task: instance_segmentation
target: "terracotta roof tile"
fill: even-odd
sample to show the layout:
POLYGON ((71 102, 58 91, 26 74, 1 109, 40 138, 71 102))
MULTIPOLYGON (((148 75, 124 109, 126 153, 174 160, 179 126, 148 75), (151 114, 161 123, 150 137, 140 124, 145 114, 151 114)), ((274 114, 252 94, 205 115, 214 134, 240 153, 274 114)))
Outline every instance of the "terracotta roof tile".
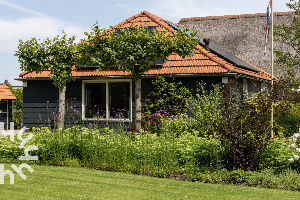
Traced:
MULTIPOLYGON (((203 74, 226 73, 238 73, 269 80, 270 80, 271 75, 261 70, 261 72, 256 72, 252 70, 243 69, 235 66, 214 54, 205 50, 200 44, 195 49, 195 55, 191 57, 181 58, 178 54, 173 54, 166 60, 161 68, 152 68, 144 74, 203 74)), ((107 30, 112 32, 115 28, 131 26, 131 25, 152 26, 156 26, 158 31, 168 31, 177 32, 174 28, 165 22, 171 23, 177 26, 183 27, 183 26, 161 18, 146 11, 140 13, 129 18, 110 29, 107 30)), ((73 76, 78 77, 101 76, 125 76, 130 73, 116 70, 108 70, 96 72, 95 69, 82 68, 84 69, 75 70, 72 72, 73 76)), ((25 78, 49 78, 50 76, 49 71, 44 71, 38 74, 34 72, 30 73, 24 72, 20 74, 20 77, 25 78)), ((225 16, 211 16, 210 18, 214 19, 218 19, 225 16)), ((228 15, 227 17, 233 17, 237 18, 242 16, 234 15, 236 16, 228 15)), ((200 17, 198 20, 205 19, 200 17)), ((190 19, 182 19, 185 20, 192 20, 190 19)))
POLYGON ((16 98, 12 93, 8 86, 4 83, 0 83, 0 100, 15 100, 16 98))

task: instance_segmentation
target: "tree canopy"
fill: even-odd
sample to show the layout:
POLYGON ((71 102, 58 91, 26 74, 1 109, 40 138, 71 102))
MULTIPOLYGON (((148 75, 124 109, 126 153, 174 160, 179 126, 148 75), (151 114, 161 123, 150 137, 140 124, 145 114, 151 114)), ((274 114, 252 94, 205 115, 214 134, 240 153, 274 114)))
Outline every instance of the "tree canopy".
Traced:
POLYGON ((71 81, 75 78, 72 75, 72 70, 78 66, 76 57, 78 56, 75 44, 75 36, 68 38, 66 34, 63 32, 63 37, 57 36, 52 39, 48 38, 41 42, 40 39, 33 38, 25 42, 21 40, 19 42, 18 51, 16 51, 15 56, 17 56, 20 64, 21 64, 21 70, 30 72, 34 72, 39 73, 43 71, 50 71, 50 77, 54 82, 54 86, 59 87, 62 83, 66 83, 71 81))
POLYGON ((104 30, 99 28, 97 22, 93 27, 91 33, 86 33, 89 39, 82 41, 79 45, 79 49, 81 62, 85 65, 90 65, 99 66, 99 70, 104 70, 112 68, 130 73, 130 76, 134 79, 135 83, 136 122, 136 131, 139 131, 141 127, 141 78, 153 65, 154 60, 160 58, 166 60, 172 53, 176 53, 182 57, 195 55, 195 47, 200 43, 196 32, 191 32, 187 29, 172 31, 168 30, 164 31, 157 31, 155 28, 144 26, 121 27, 116 29, 104 30))
POLYGON ((299 1, 295 0, 291 0, 287 5, 289 8, 295 10, 296 15, 293 19, 290 25, 286 25, 282 24, 280 25, 274 26, 274 36, 276 41, 284 45, 282 45, 274 50, 275 55, 277 59, 276 61, 279 66, 286 72, 284 77, 286 80, 294 82, 294 83, 299 82, 299 78, 296 72, 300 70, 299 68, 300 58, 300 20, 299 16, 300 12, 300 5, 299 1), (291 48, 291 51, 287 51, 286 47, 291 48))

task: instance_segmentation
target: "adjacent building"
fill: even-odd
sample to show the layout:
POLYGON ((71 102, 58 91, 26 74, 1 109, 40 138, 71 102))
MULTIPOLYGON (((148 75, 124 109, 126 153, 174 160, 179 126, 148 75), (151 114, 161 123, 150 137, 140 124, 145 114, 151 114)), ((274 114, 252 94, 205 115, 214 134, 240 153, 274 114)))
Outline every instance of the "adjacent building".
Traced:
MULTIPOLYGON (((11 91, 6 83, 0 83, 0 123, 1 123, 3 123, 4 127, 4 130, 8 130, 10 127, 10 122, 12 122, 12 101, 15 100, 16 100, 16 98, 11 91)), ((2 125, 0 124, 0 126, 2 125)))

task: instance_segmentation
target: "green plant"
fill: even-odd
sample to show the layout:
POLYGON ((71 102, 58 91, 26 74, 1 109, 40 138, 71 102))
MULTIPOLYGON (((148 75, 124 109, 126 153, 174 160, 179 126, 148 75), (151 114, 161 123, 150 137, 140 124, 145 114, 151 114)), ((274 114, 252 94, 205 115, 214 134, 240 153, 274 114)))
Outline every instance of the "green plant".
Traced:
POLYGON ((263 161, 260 165, 261 170, 262 169, 272 169, 277 173, 283 172, 285 170, 291 168, 291 164, 288 161, 289 158, 293 156, 293 152, 288 148, 289 144, 288 138, 284 138, 276 137, 268 144, 265 151, 262 155, 262 159, 263 161))
POLYGON ((163 130, 162 125, 164 122, 165 114, 163 114, 159 112, 158 112, 151 115, 150 114, 146 114, 142 113, 142 126, 145 131, 150 131, 148 132, 153 133, 160 134, 162 131, 163 130))
MULTIPOLYGON (((227 85, 225 86, 220 106, 222 116, 219 128, 219 137, 226 150, 226 153, 224 159, 227 163, 224 163, 229 169, 238 168, 245 170, 253 170, 258 168, 260 163, 262 163, 262 155, 265 151, 270 139, 271 123, 270 119, 272 102, 279 101, 277 100, 287 87, 286 83, 279 81, 275 83, 269 94, 264 92, 258 93, 248 99, 236 82, 232 81, 227 85)), ((283 103, 279 103, 277 107, 282 111, 287 109, 288 104, 283 103)))
POLYGON ((199 131, 197 122, 194 118, 190 117, 186 114, 180 114, 180 115, 165 117, 164 119, 164 123, 162 123, 161 127, 161 131, 166 134, 173 134, 177 137, 182 136, 187 134, 191 134, 195 136, 198 136, 203 137, 202 133, 200 132, 199 131))
POLYGON ((205 83, 200 82, 202 83, 198 83, 197 94, 194 96, 190 97, 187 101, 187 106, 188 110, 195 116, 193 116, 196 121, 198 131, 201 136, 206 136, 215 134, 217 132, 217 128, 220 122, 221 112, 220 106, 221 98, 221 89, 223 89, 219 86, 217 84, 212 91, 206 91, 205 88, 205 83))
POLYGON ((13 102, 12 116, 14 124, 16 127, 16 128, 20 129, 21 127, 22 122, 23 108, 23 90, 19 88, 15 89, 11 88, 13 87, 11 86, 9 87, 13 94, 17 99, 13 102))
POLYGON ((276 106, 275 108, 275 118, 277 118, 276 122, 277 128, 278 131, 283 133, 286 137, 289 137, 293 135, 294 133, 299 131, 300 125, 300 103, 290 103, 290 108, 285 112, 277 111, 276 106))
POLYGON ((154 87, 153 91, 148 95, 148 99, 146 100, 146 104, 144 110, 145 113, 150 114, 161 113, 167 116, 172 116, 177 115, 182 113, 184 109, 184 104, 189 96, 189 92, 187 88, 183 87, 181 82, 175 81, 174 77, 171 77, 157 76, 156 79, 152 80, 152 84, 154 87))

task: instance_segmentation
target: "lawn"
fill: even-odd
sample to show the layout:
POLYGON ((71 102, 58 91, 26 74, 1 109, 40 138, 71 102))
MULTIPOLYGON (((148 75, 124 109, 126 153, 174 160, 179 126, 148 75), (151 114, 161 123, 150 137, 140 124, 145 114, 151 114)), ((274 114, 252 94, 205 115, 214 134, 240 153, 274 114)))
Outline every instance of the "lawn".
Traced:
MULTIPOLYGON (((93 169, 82 168, 62 167, 48 166, 30 165, 35 170, 32 174, 24 168, 23 172, 28 178, 24 181, 17 173, 15 176, 15 185, 10 185, 8 176, 5 177, 5 184, 0 186, 0 199, 29 199, 113 199, 203 199, 224 199, 228 200, 233 199, 268 199, 272 200, 279 199, 300 199, 300 193, 298 192, 273 189, 259 188, 241 186, 227 185, 207 184, 196 182, 187 182, 169 179, 165 179, 115 172, 106 172, 93 169)), ((5 164, 5 170, 12 170, 9 164, 5 164)))

